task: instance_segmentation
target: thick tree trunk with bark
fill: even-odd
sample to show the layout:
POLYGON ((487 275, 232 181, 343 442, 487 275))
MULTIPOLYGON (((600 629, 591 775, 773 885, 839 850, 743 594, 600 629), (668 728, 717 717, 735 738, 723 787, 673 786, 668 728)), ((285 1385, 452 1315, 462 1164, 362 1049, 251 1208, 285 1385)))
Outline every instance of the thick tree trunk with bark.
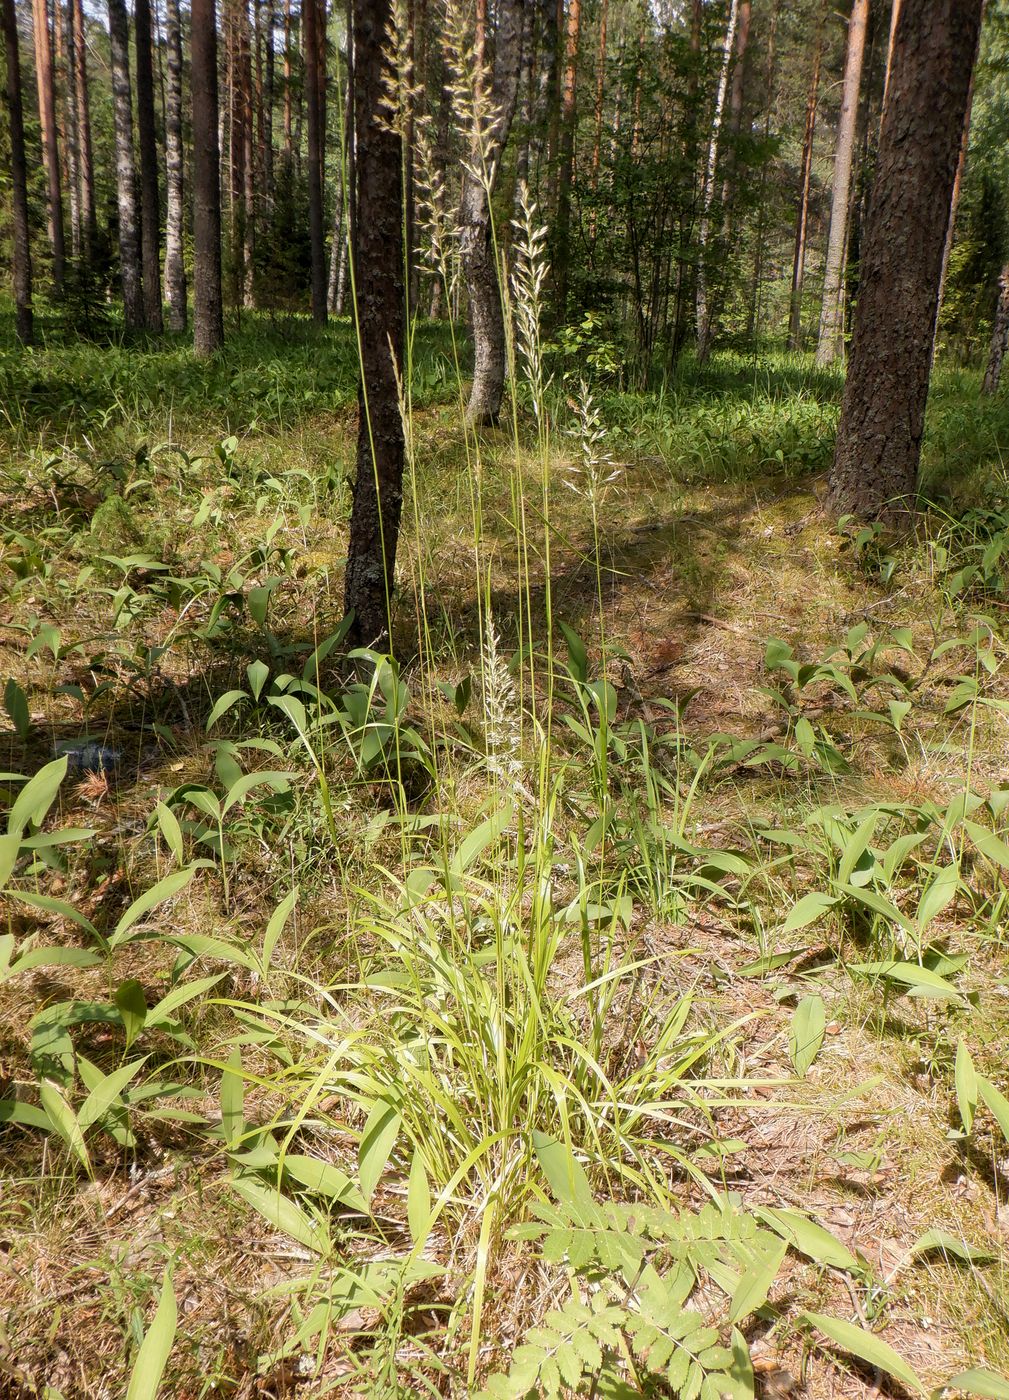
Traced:
POLYGON ((142 289, 141 251, 134 151, 129 56, 128 20, 124 0, 108 0, 114 114, 120 272, 124 304, 124 317, 127 330, 143 329, 145 316, 142 289))
POLYGON ((155 123, 150 0, 135 0, 136 81, 137 95, 137 121, 140 164, 142 270, 145 323, 148 330, 161 334, 163 329, 160 258, 160 218, 158 164, 155 123))
POLYGON ((983 383, 983 391, 987 394, 994 394, 999 388, 1003 359, 1009 344, 1009 262, 1003 266, 999 281, 999 296, 994 321, 989 356, 983 383))
POLYGON ((59 150, 57 131, 55 91, 47 0, 32 0, 37 93, 44 163, 47 180, 47 199, 48 233, 53 265, 53 289, 58 297, 63 294, 65 275, 65 244, 59 150))
POLYGON ((566 30, 560 118, 554 251, 553 261, 555 310, 562 323, 566 312, 568 288, 571 190, 574 173, 574 150, 576 117, 577 73, 581 8, 580 0, 569 0, 566 30))
POLYGON ((324 91, 323 56, 320 52, 320 26, 318 8, 325 0, 302 0, 302 16, 308 132, 308 168, 309 226, 311 257, 311 303, 313 320, 318 325, 326 325, 327 314, 323 187, 324 152, 325 148, 324 117, 320 94, 324 91))
POLYGON ((164 276, 169 308, 169 325, 174 332, 185 332, 187 328, 187 293, 184 254, 184 166, 182 102, 182 51, 179 10, 179 0, 166 0, 168 77, 166 111, 166 244, 164 276))
POLYGON ((881 130, 877 169, 862 248, 860 291, 856 308, 851 353, 827 501, 831 511, 873 518, 897 517, 912 507, 928 391, 939 280, 947 222, 984 0, 903 0, 894 38, 889 91, 881 130))
POLYGON ((489 108, 495 113, 483 141, 484 158, 481 165, 479 138, 473 140, 470 159, 480 174, 464 173, 459 234, 460 258, 467 287, 474 352, 474 371, 468 410, 469 421, 478 424, 493 424, 500 414, 506 371, 506 344, 504 318, 492 232, 489 198, 493 193, 516 104, 521 61, 521 46, 525 0, 500 0, 489 108))
POLYGON ((215 0, 192 0, 191 13, 192 37, 191 72, 192 98, 194 217, 194 351, 199 358, 211 355, 222 346, 224 338, 221 275, 220 155, 218 121, 217 42, 215 0))
POLYGON ((817 36, 814 64, 807 101, 802 157, 802 168, 799 205, 797 214, 790 299, 788 346, 790 350, 800 350, 802 342, 802 301, 805 267, 813 152, 822 58, 822 15, 821 26, 817 36))
POLYGON ((830 365, 843 351, 844 315, 843 272, 848 231, 852 170, 865 42, 869 15, 869 0, 853 0, 849 26, 833 177, 831 211, 816 362, 820 366, 830 365))
MULTIPOLYGON (((66 45, 64 83, 65 124, 70 205, 71 231, 71 244, 73 256, 79 259, 84 251, 84 237, 80 169, 80 150, 76 88, 76 28, 73 16, 73 6, 71 2, 67 8, 67 20, 65 32, 66 45)), ((62 30, 62 0, 57 0, 57 13, 60 17, 62 30)))
POLYGON ((87 73, 86 44, 82 4, 82 0, 70 0, 70 22, 74 39, 73 58, 75 73, 74 89, 77 108, 77 122, 84 253, 89 260, 94 256, 97 240, 97 224, 88 78, 87 73))
POLYGON ((352 19, 355 156, 352 200, 354 280, 361 359, 356 475, 345 585, 345 608, 354 614, 351 636, 356 643, 373 644, 389 637, 397 544, 402 506, 404 439, 397 382, 405 330, 402 213, 402 154, 400 137, 389 123, 384 109, 386 32, 392 16, 391 0, 352 0, 352 19))
POLYGON ((31 265, 22 92, 17 21, 13 0, 0 0, 0 9, 6 56, 6 99, 11 152, 13 285, 16 313, 16 333, 20 344, 27 346, 33 344, 32 269, 31 265))

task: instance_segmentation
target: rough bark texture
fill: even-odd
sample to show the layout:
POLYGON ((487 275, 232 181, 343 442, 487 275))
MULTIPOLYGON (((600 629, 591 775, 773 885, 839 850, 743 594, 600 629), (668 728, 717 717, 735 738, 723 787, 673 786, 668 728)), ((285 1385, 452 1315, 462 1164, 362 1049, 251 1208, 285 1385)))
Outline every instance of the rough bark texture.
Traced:
MULTIPOLYGON (((525 0, 500 0, 489 107, 497 114, 484 143, 486 155, 481 179, 465 173, 460 210, 460 258, 467 287, 474 352, 474 371, 468 410, 469 420, 480 425, 496 422, 500 412, 506 372, 506 349, 504 317, 492 233, 488 194, 493 192, 516 105, 521 61, 521 46, 525 0)), ((480 164, 479 150, 473 150, 470 161, 480 164)))
POLYGON ((802 342, 802 301, 805 267, 813 152, 822 58, 822 14, 821 24, 817 37, 813 71, 807 101, 802 158, 802 170, 798 213, 797 213, 790 301, 788 344, 790 350, 800 350, 802 342))
MULTIPOLYGON (((71 208, 71 245, 74 258, 80 258, 83 252, 84 238, 80 170, 80 150, 78 120, 78 106, 76 96, 76 32, 72 2, 67 8, 64 105, 70 204, 71 208)), ((57 12, 62 16, 61 0, 57 0, 57 12)))
POLYGON ((0 0, 0 10, 6 54, 6 100, 11 151, 13 288, 15 300, 17 337, 22 345, 31 345, 33 340, 32 273, 30 251, 22 92, 17 24, 14 0, 0 0))
POLYGON ((710 219, 718 160, 719 141, 738 15, 739 0, 731 0, 723 50, 723 54, 704 176, 701 215, 698 232, 698 261, 696 291, 697 358, 703 363, 710 352, 712 324, 708 297, 707 266, 708 247, 710 240, 710 219))
POLYGON ((581 7, 580 0, 569 0, 566 30, 560 120, 558 160, 558 180, 553 263, 555 309, 562 322, 567 311, 571 189, 574 173, 574 146, 576 115, 577 76, 581 7))
POLYGON ((324 81, 322 69, 323 56, 320 52, 320 27, 318 7, 325 0, 303 0, 302 13, 308 133, 308 168, 309 226, 311 257, 311 302, 313 321, 320 326, 327 322, 326 274, 323 195, 324 113, 320 99, 324 81))
POLYGON ((187 328, 187 293, 184 254, 184 166, 182 112, 182 49, 178 0, 166 0, 168 74, 166 112, 166 244, 164 275, 169 308, 169 325, 174 332, 185 332, 187 328))
POLYGON ((192 0, 191 16, 192 34, 191 80, 192 92, 194 219, 194 349, 197 356, 208 356, 220 348, 224 341, 221 276, 220 156, 218 126, 217 46, 215 0, 192 0))
POLYGON ((391 0, 352 0, 354 118, 354 188, 352 198, 354 281, 361 354, 356 475, 345 585, 346 609, 355 613, 351 636, 358 643, 370 644, 388 637, 402 499, 404 436, 397 390, 397 365, 401 360, 405 316, 402 222, 401 140, 383 117, 386 30, 391 18, 391 0))
POLYGON ((127 330, 142 329, 145 323, 142 283, 140 234, 135 169, 129 61, 128 21, 124 0, 108 0, 114 114, 120 272, 124 304, 124 319, 127 330))
POLYGON ((47 201, 48 231, 52 260, 53 287, 57 296, 62 295, 65 277, 65 243, 54 84, 47 0, 32 0, 37 92, 44 164, 47 178, 47 201))
POLYGON ((851 353, 827 501, 832 511, 872 518, 895 516, 908 509, 915 489, 930 371, 938 288, 951 196, 981 18, 982 0, 903 0, 894 38, 889 91, 881 130, 877 169, 861 253, 861 282, 854 323, 851 353))
POLYGON ((77 121, 84 252, 89 259, 93 257, 97 240, 97 224, 88 78, 82 0, 71 0, 71 21, 74 37, 75 96, 77 105, 77 121))
POLYGON ((983 391, 988 394, 994 394, 999 388, 1003 360, 1009 343, 1009 262, 1002 269, 999 281, 999 297, 994 322, 989 357, 983 383, 983 391))
POLYGON ((150 0, 135 0, 137 121, 140 167, 142 267, 145 322, 147 329, 159 334, 163 331, 163 318, 160 259, 160 220, 158 162, 155 126, 150 0))
POLYGON ((821 366, 831 364, 843 350, 844 312, 843 273, 851 189, 851 178, 858 112, 861 77, 869 12, 869 0, 853 0, 849 26, 833 176, 831 212, 816 363, 821 366))

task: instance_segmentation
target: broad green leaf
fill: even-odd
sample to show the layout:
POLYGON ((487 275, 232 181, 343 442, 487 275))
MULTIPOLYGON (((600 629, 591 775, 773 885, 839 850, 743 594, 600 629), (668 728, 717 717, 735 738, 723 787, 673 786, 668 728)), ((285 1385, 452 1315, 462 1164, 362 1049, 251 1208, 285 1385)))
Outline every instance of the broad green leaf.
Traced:
POLYGON ((533 1134, 533 1143, 537 1158, 550 1186, 559 1202, 569 1208, 582 1223, 588 1223, 595 1219, 597 1213, 588 1179, 582 1167, 565 1144, 537 1130, 533 1134))
POLYGON ((349 1176, 335 1166, 318 1158, 296 1154, 286 1154, 283 1159, 283 1169, 297 1182, 311 1191, 356 1211, 367 1213, 367 1204, 363 1196, 349 1176))
POLYGON ((850 1252, 830 1231, 797 1211, 785 1208, 758 1208, 753 1212, 765 1223, 798 1251, 816 1263, 843 1270, 854 1271, 859 1267, 856 1259, 850 1252))
POLYGON ((82 1132, 101 1119, 144 1065, 148 1057, 143 1058, 121 1066, 116 1070, 104 1076, 87 1097, 82 1105, 78 1115, 78 1122, 82 1132))
POLYGON ((972 1368, 953 1377, 936 1390, 933 1394, 932 1400, 937 1400, 948 1392, 955 1392, 985 1400, 1009 1400, 1009 1380, 982 1368, 972 1368))
POLYGON ((907 987, 911 995, 935 1000, 964 1002, 963 996, 951 983, 931 970, 912 963, 895 961, 857 964, 848 964, 848 970, 853 973, 886 979, 907 987))
POLYGON ((210 731, 216 722, 240 701, 248 698, 246 692, 240 689, 231 689, 221 695, 215 703, 206 722, 206 732, 210 731))
POLYGON ((129 1049, 142 1031, 147 1017, 147 1005, 142 986, 136 979, 126 979, 117 988, 115 994, 115 1003, 120 1012, 126 1033, 126 1048, 129 1049))
POLYGON ((956 1054, 954 1082, 958 1108, 965 1133, 971 1133, 978 1097, 978 1078, 971 1055, 964 1041, 959 1040, 956 1054))
POLYGON ((103 961, 99 955, 89 950, 63 947, 40 947, 32 949, 18 957, 10 967, 8 975, 12 976, 38 967, 59 966, 82 968, 94 966, 103 961))
POLYGON ((258 702, 264 687, 269 678, 269 668, 262 660, 255 660, 247 666, 246 671, 253 699, 258 702))
POLYGON ((208 935, 175 935, 171 940, 192 953, 194 957, 205 956, 227 962, 233 962, 253 972, 259 972, 258 961, 252 954, 236 945, 208 935))
POLYGON ((6 885, 13 871, 21 849, 22 840, 20 831, 16 831, 0 836, 0 890, 6 885))
POLYGON ((227 974, 219 973, 215 975, 197 979, 190 983, 182 984, 172 989, 147 1013, 146 1022, 149 1026, 154 1027, 162 1024, 180 1007, 208 991, 227 974))
POLYGON ((66 901, 54 897, 29 891, 8 889, 4 892, 8 897, 35 908, 58 915, 84 929, 104 945, 104 940, 90 920, 66 901))
POLYGON ((979 1096, 994 1116, 1007 1142, 1009 1142, 1009 1101, 990 1081, 977 1075, 977 1087, 979 1096))
POLYGON ((260 786, 268 786, 275 791, 286 791, 289 786, 291 775, 290 771, 274 770, 263 770, 244 775, 231 785, 222 806, 222 813, 226 814, 233 807, 245 801, 251 791, 260 786))
POLYGON ((464 873, 492 842, 499 838, 513 818, 513 807, 511 802, 506 802, 495 814, 481 823, 465 837, 457 849, 451 864, 452 872, 459 874, 464 873))
POLYGON ((230 1149, 236 1148, 244 1130, 244 1077, 240 1046, 234 1046, 221 1077, 220 1104, 224 1141, 230 1149))
POLYGON ((90 1175, 91 1165, 79 1122, 70 1105, 57 1085, 49 1080, 42 1080, 39 1085, 39 1095, 42 1106, 53 1126, 83 1164, 90 1175))
POLYGON ((924 930, 932 921, 955 897, 960 886, 960 877, 958 868, 954 863, 942 868, 935 876, 923 892, 917 912, 917 919, 920 929, 924 930))
POLYGON ((184 848, 182 831, 179 822, 171 808, 165 803, 159 800, 155 810, 159 828, 166 843, 177 863, 181 866, 184 859, 184 848))
POLYGON ((170 1270, 166 1268, 158 1307, 138 1353, 130 1378, 126 1400, 157 1400, 166 1364, 175 1338, 177 1323, 177 1307, 170 1270))
POLYGON ((40 1108, 15 1100, 0 1100, 0 1124, 11 1123, 23 1126, 37 1128, 47 1132, 53 1131, 53 1124, 47 1114, 40 1108))
POLYGON ((835 1345, 872 1367, 879 1369, 921 1394, 926 1392, 920 1380, 905 1360, 891 1347, 878 1336, 850 1322, 822 1314, 806 1312, 799 1316, 822 1333, 835 1345))
POLYGON ((269 920, 264 937, 262 956, 262 963, 264 971, 269 969, 277 942, 283 929, 295 906, 299 895, 299 889, 296 885, 285 897, 277 907, 269 920))
POLYGON ((826 1023, 824 1003, 820 995, 809 995, 800 1000, 791 1020, 789 1032, 789 1049, 791 1060, 798 1076, 804 1077, 817 1056, 823 1041, 826 1023))
POLYGON ((173 871, 163 878, 132 902, 120 919, 110 942, 110 946, 114 948, 122 944, 135 924, 154 908, 177 895, 190 883, 195 873, 195 866, 188 866, 182 869, 173 871))
POLYGON ((824 895, 818 889, 813 891, 796 901, 781 927, 782 934, 791 934, 798 928, 805 928, 807 924, 813 924, 838 902, 833 895, 824 895))
POLYGON ((415 1149, 412 1159, 408 1182, 407 1203, 407 1214, 410 1233, 416 1247, 425 1243, 428 1234, 431 1211, 431 1197, 427 1173, 420 1152, 415 1149))
POLYGON ((254 1178, 242 1176, 231 1179, 233 1188, 277 1230, 290 1236, 305 1247, 322 1256, 327 1256, 331 1251, 331 1242, 323 1225, 312 1218, 294 1202, 273 1188, 267 1188, 254 1178))
POLYGON ((755 1257, 743 1273, 738 1286, 733 1294, 728 1319, 730 1323, 737 1323, 765 1304, 768 1293, 778 1274, 787 1248, 787 1243, 784 1239, 764 1236, 764 1247, 755 1253, 755 1257))
POLYGON ((21 833, 29 822, 37 827, 41 825, 56 796, 67 771, 68 759, 65 754, 41 768, 25 785, 14 802, 8 820, 8 831, 21 833))
POLYGON ((370 1203, 374 1191, 384 1171, 401 1126, 401 1116, 397 1108, 385 1100, 375 1100, 370 1113, 359 1146, 359 1184, 364 1199, 370 1203))
POLYGON ((977 850, 984 856, 995 864, 1005 869, 1009 869, 1009 846, 992 832, 983 827, 969 821, 965 821, 964 826, 977 850))
POLYGON ((997 1258, 996 1254, 986 1249, 971 1245, 945 1230, 936 1228, 926 1232, 915 1241, 910 1250, 910 1257, 916 1258, 929 1253, 941 1253, 945 1256, 951 1256, 965 1263, 974 1263, 989 1262, 997 1258))

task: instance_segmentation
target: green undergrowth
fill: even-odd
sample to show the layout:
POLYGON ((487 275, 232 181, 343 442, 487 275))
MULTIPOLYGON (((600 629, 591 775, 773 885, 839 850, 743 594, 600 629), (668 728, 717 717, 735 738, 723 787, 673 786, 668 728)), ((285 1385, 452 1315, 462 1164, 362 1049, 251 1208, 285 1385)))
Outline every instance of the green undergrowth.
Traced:
POLYGON ((772 1371, 803 1378, 812 1395, 873 1385, 1006 1395, 1004 1193, 1009 1134, 1003 934, 1009 857, 1005 606, 1009 518, 994 464, 1005 405, 978 408, 973 379, 941 370, 928 437, 929 506, 914 537, 829 527, 816 510, 815 474, 827 463, 840 383, 795 357, 753 365, 727 353, 646 399, 572 381, 521 385, 513 430, 462 431, 448 328, 422 327, 411 381, 409 490, 393 655, 346 648, 342 595, 355 389, 349 332, 247 319, 222 361, 196 367, 184 348, 63 345, 4 359, 3 684, 0 984, 5 1332, 0 1330, 0 1377, 26 1394, 89 1395, 217 1393, 753 1396, 772 1371), (958 434, 964 443, 960 500, 940 494, 958 434))

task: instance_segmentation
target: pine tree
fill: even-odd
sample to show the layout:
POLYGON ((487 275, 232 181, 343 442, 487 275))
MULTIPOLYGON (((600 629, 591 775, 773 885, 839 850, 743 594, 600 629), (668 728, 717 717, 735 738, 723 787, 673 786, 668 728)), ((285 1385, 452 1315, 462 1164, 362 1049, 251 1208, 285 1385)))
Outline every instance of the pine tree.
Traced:
POLYGON ((194 351, 200 357, 210 356, 223 345, 224 338, 221 275, 221 224, 216 11, 215 0, 192 0, 191 11, 192 45, 191 58, 194 212, 194 351))
POLYGON ((31 261, 22 93, 17 18, 13 0, 0 0, 0 10, 6 54, 6 95, 11 153, 13 245, 13 280, 16 314, 16 332, 19 342, 26 347, 34 343, 31 261))
POLYGON ((142 329, 145 323, 142 283, 141 248, 135 171, 129 55, 128 21, 124 0, 108 0, 111 63, 114 110, 116 175, 119 230, 120 273, 123 295, 125 324, 128 331, 142 329))

